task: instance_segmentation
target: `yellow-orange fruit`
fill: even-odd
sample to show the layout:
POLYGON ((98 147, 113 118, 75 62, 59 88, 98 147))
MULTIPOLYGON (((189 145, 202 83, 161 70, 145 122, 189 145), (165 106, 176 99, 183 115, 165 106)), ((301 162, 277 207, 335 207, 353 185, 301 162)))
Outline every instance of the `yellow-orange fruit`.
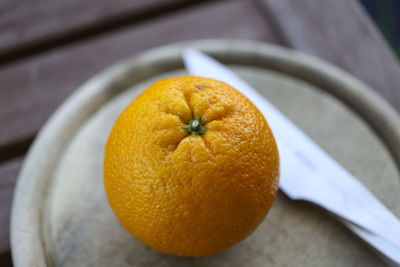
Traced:
POLYGON ((133 235, 144 243, 161 252, 186 256, 204 256, 214 254, 226 249, 248 236, 263 220, 272 204, 278 188, 279 174, 279 160, 277 148, 273 135, 263 115, 244 95, 225 83, 212 79, 190 76, 160 80, 148 88, 135 99, 122 113, 114 125, 106 145, 104 164, 104 184, 109 203, 123 226, 133 235))

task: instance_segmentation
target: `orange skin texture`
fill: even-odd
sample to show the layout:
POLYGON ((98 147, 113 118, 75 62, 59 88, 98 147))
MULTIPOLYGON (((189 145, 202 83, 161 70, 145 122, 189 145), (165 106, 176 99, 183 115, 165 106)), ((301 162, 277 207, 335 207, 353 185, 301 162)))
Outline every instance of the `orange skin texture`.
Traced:
POLYGON ((278 189, 279 177, 279 158, 276 143, 266 120, 256 107, 242 94, 227 84, 213 79, 191 76, 165 79, 152 85, 143 92, 123 111, 113 127, 106 145, 104 163, 104 184, 109 203, 123 226, 134 236, 149 246, 163 253, 185 256, 206 256, 220 252, 232 246, 252 233, 262 221, 270 209, 278 189), (197 136, 190 135, 184 127, 191 119, 201 117, 207 130, 203 135, 197 136))

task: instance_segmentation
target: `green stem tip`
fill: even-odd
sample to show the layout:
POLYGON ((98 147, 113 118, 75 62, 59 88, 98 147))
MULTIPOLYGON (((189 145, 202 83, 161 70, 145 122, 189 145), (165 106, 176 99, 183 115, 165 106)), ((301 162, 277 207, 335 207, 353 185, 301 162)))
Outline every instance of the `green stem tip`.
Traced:
POLYGON ((191 135, 196 136, 204 134, 206 132, 206 128, 205 127, 202 123, 202 121, 201 117, 191 120, 187 125, 184 126, 184 127, 191 135))

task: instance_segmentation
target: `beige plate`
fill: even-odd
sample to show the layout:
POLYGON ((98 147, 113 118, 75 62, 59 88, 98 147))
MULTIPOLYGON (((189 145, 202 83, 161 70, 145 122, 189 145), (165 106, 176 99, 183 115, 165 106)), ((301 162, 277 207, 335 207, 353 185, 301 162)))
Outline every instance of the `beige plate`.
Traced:
POLYGON ((398 166, 400 162, 400 126, 399 117, 390 106, 363 84, 341 71, 317 59, 288 50, 269 45, 244 41, 207 40, 162 47, 121 62, 97 75, 79 88, 56 112, 41 131, 30 150, 19 177, 13 205, 11 230, 13 259, 16 267, 29 266, 273 266, 376 266, 384 263, 345 228, 318 208, 307 203, 291 201, 280 192, 266 219, 250 237, 225 252, 205 258, 187 258, 163 255, 142 244, 122 228, 107 203, 102 183, 102 164, 104 145, 114 121, 127 104, 146 87, 160 78, 185 74, 180 56, 182 49, 190 45, 209 53, 231 67, 265 96, 353 174, 360 178, 382 202, 398 216, 400 215, 400 188, 398 166))

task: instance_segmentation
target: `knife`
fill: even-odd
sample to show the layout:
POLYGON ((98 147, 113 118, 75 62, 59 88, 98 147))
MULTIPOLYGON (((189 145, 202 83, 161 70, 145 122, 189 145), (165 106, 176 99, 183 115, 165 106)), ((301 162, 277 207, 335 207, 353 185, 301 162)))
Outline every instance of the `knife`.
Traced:
POLYGON ((400 266, 400 222, 362 183, 339 164, 267 100, 243 80, 225 66, 209 56, 192 48, 187 48, 182 55, 183 61, 189 74, 217 79, 231 85, 251 100, 268 121, 277 143, 281 161, 280 172, 280 189, 290 198, 294 200, 304 200, 317 204, 331 213, 347 227, 373 248, 388 264, 400 266))

